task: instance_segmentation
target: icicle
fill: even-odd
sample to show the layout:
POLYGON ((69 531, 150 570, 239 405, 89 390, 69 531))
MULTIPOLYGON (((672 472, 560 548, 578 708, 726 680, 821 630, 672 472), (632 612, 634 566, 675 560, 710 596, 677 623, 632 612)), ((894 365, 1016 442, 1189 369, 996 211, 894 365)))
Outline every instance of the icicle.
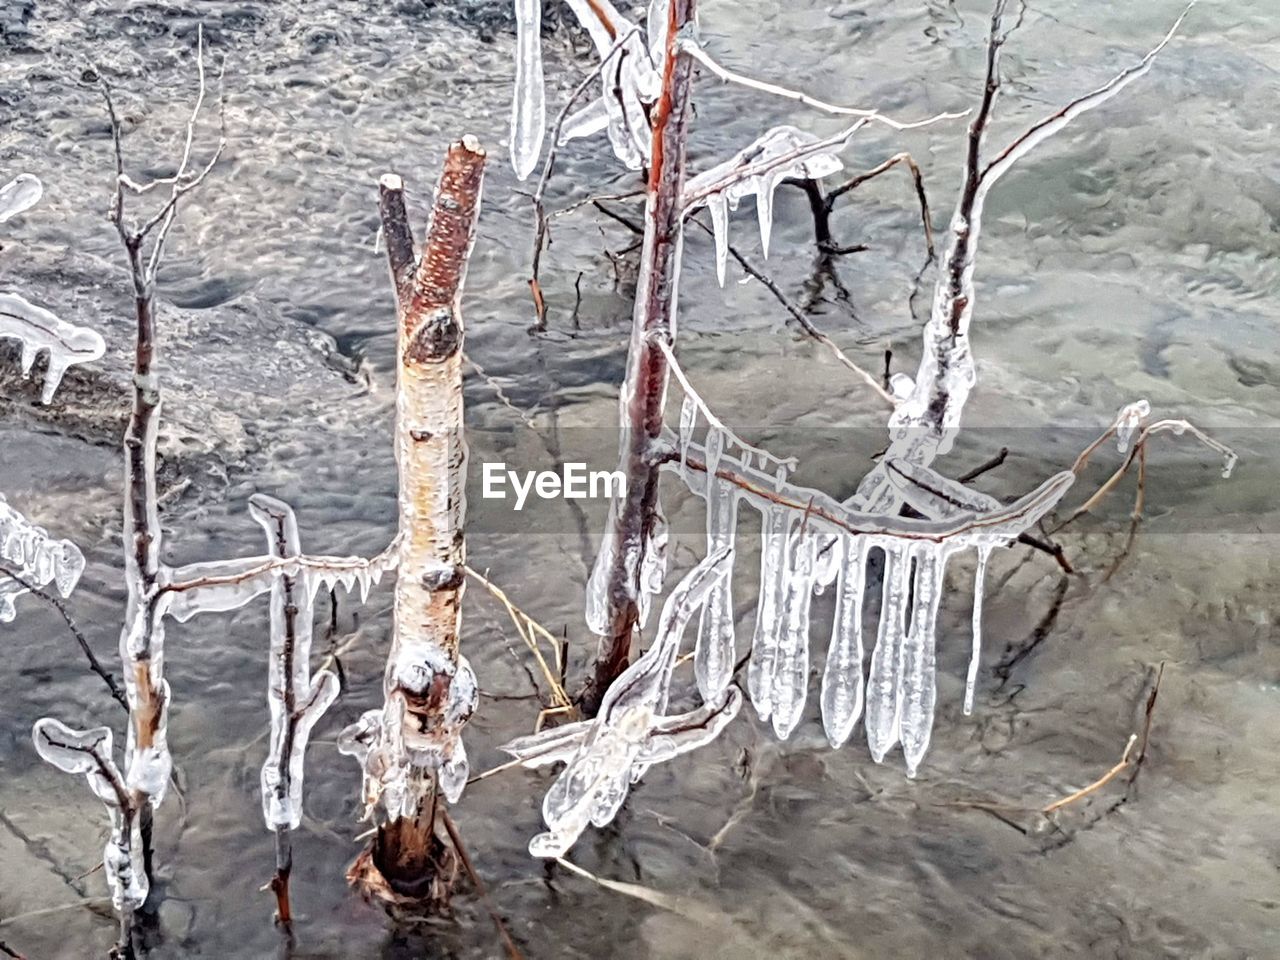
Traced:
POLYGON ((23 375, 28 375, 36 355, 43 350, 48 350, 49 359, 41 400, 46 405, 51 402, 67 368, 73 364, 89 362, 101 358, 105 352, 105 341, 96 331, 61 320, 49 311, 34 305, 17 293, 0 293, 0 337, 17 339, 21 342, 23 375))
POLYGON ((36 176, 24 173, 19 175, 0 188, 0 223, 3 223, 33 207, 43 197, 43 184, 36 176))
POLYGON ((650 597, 661 594, 668 566, 668 547, 670 539, 669 527, 660 502, 656 501, 654 505, 654 518, 641 565, 640 580, 640 593, 638 597, 638 626, 642 628, 646 625, 650 604, 650 597))
POLYGON ((636 127, 648 124, 633 86, 629 85, 633 75, 628 68, 629 56, 621 56, 611 61, 606 69, 604 103, 609 118, 606 131, 615 155, 628 169, 637 171, 643 168, 648 160, 648 156, 635 136, 636 127))
POLYGON ((902 646, 909 595, 907 585, 912 559, 912 550, 905 544, 891 540, 879 543, 884 553, 882 602, 876 646, 873 652, 866 693, 865 722, 869 748, 874 761, 880 763, 899 738, 898 726, 902 677, 902 646))
POLYGON ((661 73, 665 62, 668 28, 670 0, 649 0, 646 21, 647 44, 651 61, 656 72, 661 73))
POLYGON ((814 584, 813 588, 815 595, 822 595, 827 587, 835 581, 841 569, 842 563, 842 551, 838 541, 823 534, 818 541, 815 558, 814 575, 814 584))
POLYGON ((770 174, 759 178, 759 183, 755 191, 756 196, 757 214, 763 257, 768 258, 773 219, 774 192, 780 179, 770 174))
POLYGON ((690 471, 687 463, 689 450, 697 420, 698 412, 697 402, 695 398, 686 393, 682 401, 679 418, 679 430, 677 438, 680 460, 681 476, 687 486, 692 487, 693 483, 690 471))
POLYGON ((727 260, 728 240, 728 203, 721 194, 708 198, 707 205, 711 217, 715 250, 717 279, 720 286, 724 287, 727 260))
MULTIPOLYGON (((702 609, 695 655, 695 675, 699 691, 705 702, 719 702, 732 679, 736 657, 736 639, 731 577, 725 577, 712 588, 702 609)), ((737 520, 738 499, 732 486, 709 475, 706 490, 707 512, 706 523, 708 556, 724 548, 734 549, 737 520)))
POLYGON ((562 124, 557 144, 563 146, 572 140, 594 135, 607 129, 609 121, 609 111, 603 98, 596 98, 585 107, 571 113, 562 124))
POLYGON ((832 747, 839 748, 849 737, 862 711, 864 698, 862 616, 866 577, 865 560, 869 545, 865 537, 840 537, 834 548, 841 558, 833 629, 822 681, 821 701, 824 730, 832 747))
POLYGON ((513 167, 518 180, 524 181, 536 167, 545 130, 545 90, 541 52, 541 0, 515 0, 515 10, 517 33, 515 89, 512 108, 510 148, 513 167))
POLYGON ((976 684, 979 668, 982 640, 981 623, 985 575, 989 557, 993 548, 989 546, 979 546, 974 588, 972 620, 972 652, 966 678, 966 682, 963 711, 965 716, 970 716, 973 711, 976 684))
POLYGON ((601 636, 607 635, 609 628, 609 581, 617 552, 614 510, 611 506, 601 545, 594 562, 586 584, 584 613, 587 626, 592 633, 601 636))
POLYGON ((946 561, 949 553, 945 546, 930 544, 918 546, 914 553, 916 560, 911 625, 903 640, 901 695, 899 734, 909 777, 914 778, 930 742, 936 703, 936 629, 946 561))
POLYGON ((759 599, 748 672, 748 684, 751 701, 760 719, 768 720, 772 712, 772 682, 781 636, 784 594, 787 575, 787 540, 792 518, 791 512, 780 504, 763 507, 762 551, 759 599))
POLYGON ((781 638, 773 666, 770 701, 772 725, 777 738, 785 740, 799 723, 807 697, 808 677, 809 626, 814 582, 813 576, 817 534, 802 521, 788 548, 790 559, 783 605, 781 638))

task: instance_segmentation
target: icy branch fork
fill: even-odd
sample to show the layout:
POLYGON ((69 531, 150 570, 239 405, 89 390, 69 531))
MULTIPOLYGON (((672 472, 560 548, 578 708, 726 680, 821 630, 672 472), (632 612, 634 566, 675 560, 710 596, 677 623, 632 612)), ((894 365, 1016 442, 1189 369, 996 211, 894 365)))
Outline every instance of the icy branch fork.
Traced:
POLYGON ((706 557, 674 588, 664 605, 653 645, 618 677, 606 693, 596 719, 569 724, 511 741, 501 748, 529 768, 560 762, 567 764, 544 798, 542 809, 547 831, 534 837, 528 847, 533 856, 553 859, 564 855, 588 826, 604 827, 616 816, 629 791, 649 767, 697 748, 713 740, 738 713, 743 698, 735 686, 727 688, 716 701, 679 715, 665 715, 676 658, 687 622, 713 589, 731 572, 733 549, 726 547, 706 557))
POLYGON ((416 263, 400 177, 382 177, 380 205, 399 313, 396 449, 400 478, 395 631, 384 680, 385 707, 368 711, 339 737, 340 750, 357 758, 363 768, 366 815, 384 824, 431 811, 436 786, 451 803, 459 799, 470 769, 460 733, 479 699, 475 675, 459 648, 462 597, 465 585, 465 483, 467 450, 463 428, 462 364, 464 328, 460 303, 480 205, 485 153, 473 136, 450 145, 437 190, 421 258, 416 263))
POLYGON ((55 719, 45 718, 36 722, 33 728, 33 737, 37 751, 43 759, 64 772, 84 775, 92 791, 106 806, 111 822, 111 833, 104 850, 103 861, 114 907, 121 914, 140 907, 146 899, 149 885, 144 863, 138 803, 113 759, 111 730, 105 726, 83 731, 73 730, 55 719))

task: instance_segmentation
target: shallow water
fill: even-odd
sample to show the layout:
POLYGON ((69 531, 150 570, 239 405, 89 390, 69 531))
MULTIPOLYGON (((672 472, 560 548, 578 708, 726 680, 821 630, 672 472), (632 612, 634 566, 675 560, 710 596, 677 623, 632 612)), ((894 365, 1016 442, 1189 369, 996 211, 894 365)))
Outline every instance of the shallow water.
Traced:
MULTIPOLYGON (((1186 416, 1236 444, 1245 460, 1227 483, 1212 456, 1172 439, 1152 457, 1143 529, 1128 559, 1103 581, 1125 541, 1133 481, 1062 543, 1083 575, 1066 579, 1046 556, 1002 550, 988 575, 987 650, 974 717, 960 716, 972 558, 951 565, 934 744, 917 780, 870 762, 860 732, 838 753, 826 748, 812 695, 804 724, 782 745, 746 711, 719 742, 649 773, 614 826, 584 835, 572 858, 594 873, 676 894, 680 910, 658 909, 529 859, 546 774, 512 772, 472 785, 455 813, 494 901, 529 957, 1266 957, 1280 955, 1280 766, 1273 431, 1280 417, 1277 105, 1280 101, 1280 13, 1265 4, 1202 2, 1150 75, 1031 156, 993 192, 980 260, 974 343, 980 377, 952 460, 958 474, 1007 445, 1011 458, 979 484, 994 496, 1018 495, 1066 464, 1123 403, 1145 396, 1159 415, 1186 416), (1142 724, 1153 666, 1166 662, 1142 773, 1126 804, 1123 778, 1048 823, 1033 811, 1103 775, 1142 724)), ((90 566, 68 606, 104 660, 112 660, 120 614, 118 483, 127 299, 116 238, 106 221, 109 143, 100 99, 80 77, 90 57, 113 79, 131 130, 126 145, 140 175, 164 173, 189 102, 196 23, 225 62, 226 161, 184 209, 163 277, 168 401, 162 475, 170 562, 259 552, 245 500, 260 489, 294 504, 308 551, 375 553, 394 533, 393 312, 376 234, 376 176, 391 169, 405 176, 420 223, 446 141, 474 132, 493 156, 465 301, 469 354, 535 424, 531 431, 477 374, 466 383, 473 463, 496 458, 528 470, 579 459, 607 469, 630 310, 626 228, 592 212, 557 221, 543 272, 551 332, 529 337, 530 205, 504 163, 513 38, 504 3, 13 1, 0 14, 0 177, 30 170, 45 179, 46 200, 4 228, 3 281, 107 334, 110 352, 97 371, 73 369, 52 415, 34 407, 35 389, 4 379, 0 488, 17 508, 84 547, 90 566)), ((171 733, 181 789, 157 816, 162 905, 153 957, 283 955, 266 893, 272 841, 261 825, 256 779, 265 751, 265 603, 225 616, 170 628, 171 733)), ((114 931, 96 864, 104 834, 101 810, 82 785, 38 761, 27 731, 46 712, 80 726, 123 719, 51 610, 29 597, 5 632, 9 686, 0 722, 0 938, 33 959, 103 956, 114 931)), ((883 409, 819 347, 797 336, 768 292, 735 270, 719 290, 708 240, 695 231, 686 251, 679 355, 705 397, 747 437, 802 459, 801 480, 844 495, 883 443, 883 409)), ((971 105, 979 92, 986 3, 706 2, 702 35, 721 61, 840 102, 874 104, 905 118, 971 105)), ((501 955, 484 907, 466 898, 427 933, 404 934, 347 890, 341 875, 357 850, 357 768, 332 747, 336 731, 379 700, 391 597, 383 589, 363 608, 341 601, 338 630, 361 637, 343 663, 347 686, 312 740, 304 825, 295 838, 296 959, 501 955)), ((834 217, 839 240, 871 247, 838 263, 848 300, 827 284, 811 315, 850 354, 876 369, 886 346, 911 371, 919 328, 906 303, 924 246, 907 177, 896 170, 853 193, 834 217)), ((1032 4, 1006 51, 1007 88, 991 144, 1131 62, 1165 30, 1180 2, 1032 4)), ((538 504, 519 514, 474 495, 469 557, 554 633, 567 633, 575 675, 592 654, 580 598, 602 505, 538 504)), ((537 709, 502 612, 472 588, 463 640, 486 695, 466 737, 476 770, 501 762, 495 745, 531 727, 537 709)), ((826 133, 839 122, 703 80, 690 154, 699 170, 783 119, 826 133)), ((844 154, 852 171, 908 148, 923 168, 938 228, 949 214, 960 167, 961 123, 903 135, 871 130, 844 154)), ((768 270, 797 302, 811 296, 812 242, 804 197, 782 190, 768 270)), ((564 152, 554 203, 635 186, 592 140, 564 152)), ((581 42, 560 31, 546 40, 554 111, 585 67, 581 42)), ((665 498, 685 566, 702 551, 701 507, 671 485, 665 498)), ((739 634, 750 629, 754 551, 747 537, 738 571, 739 634)), ((731 242, 761 263, 750 209, 733 218, 731 242)), ((1089 477, 1100 482, 1118 459, 1110 447, 1089 477)))

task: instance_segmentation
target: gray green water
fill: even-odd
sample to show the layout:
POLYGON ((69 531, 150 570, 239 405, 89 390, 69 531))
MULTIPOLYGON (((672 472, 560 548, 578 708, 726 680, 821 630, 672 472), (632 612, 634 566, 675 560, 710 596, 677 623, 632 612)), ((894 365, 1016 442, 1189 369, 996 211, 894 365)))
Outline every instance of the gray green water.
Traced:
MULTIPOLYGON (((1191 446, 1173 442, 1152 459, 1146 522, 1132 554, 1108 582, 1102 575, 1123 544, 1132 487, 1062 543, 1084 573, 1065 582, 1047 558, 1010 551, 996 558, 987 605, 988 650, 974 717, 961 717, 971 561, 955 564, 956 598, 945 604, 938 726, 919 780, 871 763, 858 736, 839 753, 827 749, 815 710, 785 745, 744 714, 715 745, 650 772, 613 828, 584 836, 573 857, 591 871, 677 896, 679 913, 626 898, 528 858, 546 775, 512 772, 472 785, 455 813, 494 901, 529 957, 1280 957, 1280 791, 1274 430, 1280 417, 1277 108, 1280 103, 1280 10, 1268 3, 1202 2, 1149 76, 1053 141, 1000 184, 987 211, 974 338, 980 379, 953 459, 958 473, 1008 445, 1011 460, 981 483, 993 495, 1018 494, 1073 459, 1082 439, 1137 396, 1231 438, 1245 459, 1229 482, 1191 446), (1152 666, 1166 662, 1143 773, 1125 805, 1120 782, 1047 824, 1032 811, 1102 775, 1141 726, 1152 666)), ((83 546, 90 566, 69 607, 104 660, 111 662, 122 606, 117 498, 129 303, 115 236, 106 221, 109 142, 98 94, 79 79, 90 56, 115 80, 131 132, 126 143, 141 175, 165 172, 188 102, 196 23, 225 62, 226 161, 184 211, 165 271, 164 525, 171 562, 258 552, 245 500, 260 489, 294 504, 310 551, 374 553, 394 532, 393 313, 376 235, 375 177, 391 169, 406 177, 419 221, 446 141, 471 131, 494 155, 467 291, 468 352, 535 423, 533 432, 474 375, 466 386, 475 455, 535 468, 570 458, 607 466, 630 309, 625 227, 588 212, 558 222, 542 276, 552 310, 548 336, 528 336, 529 205, 504 164, 513 36, 504 3, 9 1, 0 13, 0 176, 30 170, 45 179, 46 201, 5 230, 3 281, 108 336, 109 356, 93 370, 73 370, 51 414, 7 367, 0 396, 0 488, 17 508, 83 546)), ((162 908, 153 957, 272 957, 281 954, 263 883, 273 854, 258 811, 257 772, 265 752, 265 606, 171 629, 172 743, 181 784, 157 818, 162 908)), ((3 634, 0 773, 0 938, 35 960, 102 956, 114 931, 96 862, 105 835, 101 809, 81 784, 38 762, 27 731, 46 712, 78 725, 122 720, 53 611, 29 598, 3 634)), ((721 61, 840 102, 874 103, 905 117, 969 106, 978 94, 986 11, 984 2, 705 2, 702 33, 721 61)), ((845 494, 881 443, 883 411, 822 349, 796 336, 776 302, 754 281, 716 287, 709 241, 692 236, 682 285, 681 358, 706 398, 747 436, 802 458, 802 480, 845 494)), ((465 898, 426 934, 400 935, 341 879, 357 848, 357 767, 332 747, 336 731, 378 700, 391 603, 384 589, 363 608, 341 604, 339 632, 361 636, 343 663, 348 687, 314 735, 304 825, 296 839, 297 958, 490 957, 501 951, 482 906, 465 898)), ((992 142, 1131 62, 1180 11, 1177 0, 1071 1, 1031 7, 1006 51, 1007 87, 992 142)), ((849 300, 824 289, 812 317, 849 353, 874 367, 887 344, 911 370, 918 334, 906 298, 924 251, 910 189, 896 172, 859 190, 835 217, 839 239, 871 246, 838 266, 849 300)), ((574 674, 590 656, 580 592, 604 510, 589 501, 582 514, 551 504, 521 517, 478 503, 469 555, 549 629, 569 636, 574 674)), ((530 727, 536 709, 502 614, 473 589, 463 639, 486 694, 467 740, 477 770, 501 761, 494 745, 530 727)), ((786 118, 822 132, 834 122, 707 81, 699 85, 691 155, 700 167, 786 118)), ((871 131, 845 153, 852 170, 908 148, 922 166, 940 228, 955 196, 962 127, 901 135, 871 131)), ((804 197, 781 192, 769 271, 798 302, 809 296, 812 256, 804 197)), ((565 153, 555 203, 634 185, 591 141, 565 153)), ((701 551, 699 506, 671 487, 667 503, 685 564, 701 551)), ((563 31, 547 39, 555 106, 585 64, 563 31)), ((760 260, 749 209, 733 221, 733 242, 760 260)), ((750 627, 750 561, 741 568, 742 633, 750 627)))

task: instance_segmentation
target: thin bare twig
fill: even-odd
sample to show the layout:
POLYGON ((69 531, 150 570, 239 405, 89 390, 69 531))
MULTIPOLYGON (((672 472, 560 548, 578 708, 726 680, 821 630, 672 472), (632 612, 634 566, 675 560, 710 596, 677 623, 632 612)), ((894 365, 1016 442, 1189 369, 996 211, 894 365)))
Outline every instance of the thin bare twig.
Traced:
MULTIPOLYGON (((745 272, 764 285, 786 309, 807 336, 826 347, 840 364, 848 369, 865 382, 877 396, 892 406, 896 406, 898 401, 880 384, 879 380, 851 359, 788 298, 771 278, 753 265, 733 245, 728 245, 728 250, 745 272)), ((699 218, 695 216, 689 219, 709 235, 713 231, 699 218)))
POLYGON ((19 583, 31 594, 46 601, 57 610, 85 655, 91 670, 100 677, 107 686, 113 698, 128 712, 128 700, 112 674, 105 669, 94 653, 86 638, 70 615, 61 599, 46 591, 21 576, 7 569, 0 570, 0 574, 7 576, 19 583))
POLYGON ((850 178, 827 193, 824 202, 828 214, 833 210, 835 201, 848 192, 868 181, 888 171, 898 164, 905 164, 910 171, 919 203, 926 243, 927 255, 927 262, 931 262, 936 255, 931 216, 921 170, 909 152, 900 152, 868 171, 850 178))
POLYGON ((524 960, 524 956, 515 943, 504 921, 491 900, 486 886, 474 866, 463 843, 456 824, 448 812, 442 806, 440 815, 451 842, 464 868, 483 902, 496 928, 509 960, 524 960))

